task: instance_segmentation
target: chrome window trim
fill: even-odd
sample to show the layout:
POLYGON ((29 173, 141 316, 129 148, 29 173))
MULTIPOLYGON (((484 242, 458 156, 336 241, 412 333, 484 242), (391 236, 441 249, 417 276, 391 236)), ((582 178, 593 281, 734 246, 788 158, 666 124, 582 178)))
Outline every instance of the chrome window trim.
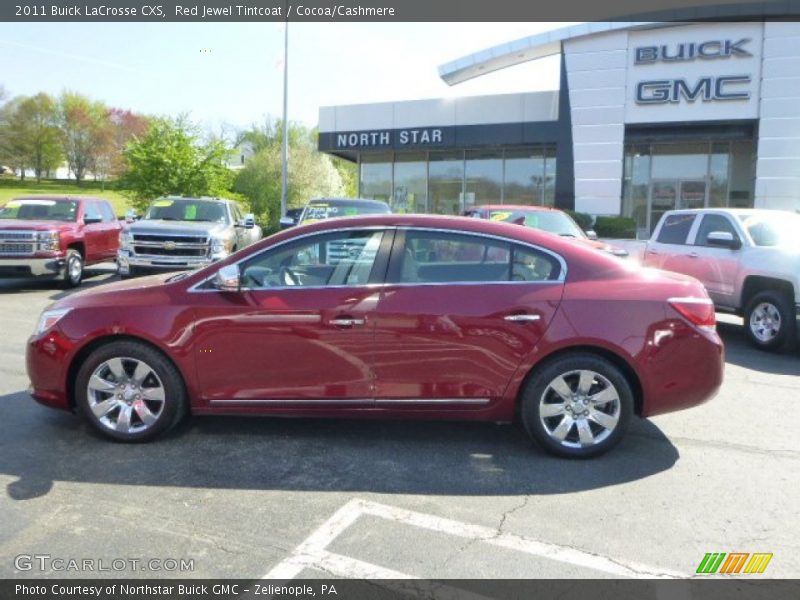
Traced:
POLYGON ((352 404, 362 406, 374 406, 378 407, 385 406, 422 405, 485 405, 490 403, 490 398, 431 398, 371 399, 367 398, 349 399, 340 399, 217 399, 208 401, 210 405, 254 405, 267 406, 282 405, 305 406, 320 406, 346 404, 352 404))
MULTIPOLYGON (((492 234, 437 227, 390 225, 384 226, 371 225, 364 227, 353 226, 305 233, 285 240, 242 258, 231 264, 238 265, 251 259, 261 253, 271 251, 282 246, 311 236, 353 231, 373 231, 377 230, 390 231, 426 231, 476 236, 527 247, 546 254, 556 259, 561 267, 559 277, 553 280, 525 281, 496 281, 482 282, 478 281, 460 282, 430 282, 384 283, 357 285, 315 286, 274 286, 259 288, 242 287, 240 291, 285 290, 309 290, 349 288, 349 289, 385 287, 477 285, 520 285, 564 283, 568 272, 567 264, 562 256, 553 251, 535 244, 492 234)), ((189 287, 187 293, 222 293, 215 288, 205 289, 198 289, 214 278, 215 273, 189 287)))

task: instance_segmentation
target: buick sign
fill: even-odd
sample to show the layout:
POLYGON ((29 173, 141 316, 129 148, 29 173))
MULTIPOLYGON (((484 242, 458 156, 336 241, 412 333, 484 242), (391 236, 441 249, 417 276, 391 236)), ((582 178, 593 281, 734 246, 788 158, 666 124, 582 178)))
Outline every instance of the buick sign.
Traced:
POLYGON ((708 60, 719 59, 725 59, 733 57, 752 57, 751 53, 743 47, 750 42, 750 38, 742 38, 737 41, 729 40, 714 40, 697 43, 681 43, 670 46, 666 45, 637 47, 635 51, 634 64, 638 65, 655 63, 660 61, 669 62, 692 61, 696 59, 704 59, 708 60))

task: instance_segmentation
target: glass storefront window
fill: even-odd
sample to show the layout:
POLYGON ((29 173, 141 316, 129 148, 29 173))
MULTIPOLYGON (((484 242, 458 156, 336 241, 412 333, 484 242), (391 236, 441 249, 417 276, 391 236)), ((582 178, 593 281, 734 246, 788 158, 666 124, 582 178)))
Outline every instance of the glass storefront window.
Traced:
POLYGON ((502 202, 503 168, 502 151, 466 151, 465 175, 466 191, 464 198, 464 205, 461 209, 465 209, 476 204, 496 204, 502 202))
POLYGON ((436 214, 443 214, 458 215, 463 211, 462 196, 464 173, 464 157, 463 152, 431 152, 429 156, 429 173, 428 190, 430 201, 430 212, 436 214))
POLYGON ((402 154, 398 153, 395 158, 394 171, 394 191, 391 204, 393 212, 400 213, 424 213, 428 211, 427 202, 427 165, 425 153, 418 153, 402 154))
POLYGON ((360 178, 360 195, 362 198, 379 200, 389 202, 392 196, 392 154, 364 154, 361 159, 360 178))
POLYGON ((648 237, 665 210, 682 208, 723 207, 753 207, 755 157, 753 140, 713 141, 671 143, 628 143, 625 149, 622 214, 636 219, 638 237, 648 237))
POLYGON ((543 149, 539 148, 532 149, 510 149, 505 151, 505 163, 503 200, 505 204, 534 205, 541 205, 543 201, 543 191, 545 176, 545 155, 543 149))
POLYGON ((754 200, 755 169, 756 158, 753 140, 731 142, 730 159, 731 163, 729 189, 729 201, 728 206, 739 208, 748 208, 753 206, 754 200))
POLYGON ((556 160, 555 149, 548 149, 545 160, 543 195, 542 205, 553 207, 555 203, 556 160))

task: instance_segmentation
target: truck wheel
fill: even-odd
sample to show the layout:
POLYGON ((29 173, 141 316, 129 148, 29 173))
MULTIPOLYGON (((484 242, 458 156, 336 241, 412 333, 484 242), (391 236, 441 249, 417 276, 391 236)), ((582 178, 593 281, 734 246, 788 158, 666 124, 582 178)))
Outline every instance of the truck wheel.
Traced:
POLYGON ((152 439, 177 424, 186 413, 186 394, 181 376, 173 364, 157 350, 136 341, 119 341, 106 344, 94 351, 81 366, 77 374, 74 391, 77 408, 90 424, 103 435, 119 441, 138 442, 152 439))
POLYGON ((83 270, 83 260, 81 255, 76 249, 69 249, 66 254, 63 281, 64 287, 69 288, 73 288, 79 286, 82 280, 83 270))
POLYGON ((531 376, 522 393, 521 402, 521 415, 524 427, 532 439, 552 455, 570 458, 591 458, 607 452, 621 440, 628 427, 633 410, 633 393, 625 376, 613 363, 597 355, 585 353, 575 353, 562 356, 538 369, 531 376))
POLYGON ((756 294, 747 305, 744 316, 745 327, 749 341, 757 348, 768 351, 777 351, 794 348, 796 340, 796 325, 795 316, 791 302, 787 294, 777 290, 768 290, 756 294))

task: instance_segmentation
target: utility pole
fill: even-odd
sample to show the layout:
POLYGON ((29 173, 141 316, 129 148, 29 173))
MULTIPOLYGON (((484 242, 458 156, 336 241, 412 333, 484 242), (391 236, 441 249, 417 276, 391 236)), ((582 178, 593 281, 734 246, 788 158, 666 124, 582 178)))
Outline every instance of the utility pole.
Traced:
POLYGON ((287 19, 285 23, 284 48, 284 71, 283 94, 283 126, 282 149, 282 176, 280 217, 284 217, 287 211, 288 191, 288 89, 288 37, 289 23, 287 19))

